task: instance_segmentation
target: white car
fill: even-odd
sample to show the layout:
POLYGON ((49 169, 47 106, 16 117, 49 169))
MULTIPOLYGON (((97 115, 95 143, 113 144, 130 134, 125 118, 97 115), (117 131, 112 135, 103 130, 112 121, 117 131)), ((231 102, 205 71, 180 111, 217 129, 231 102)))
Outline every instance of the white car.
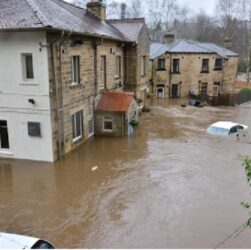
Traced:
POLYGON ((48 242, 37 238, 19 235, 14 234, 0 233, 0 249, 54 249, 54 247, 48 242))
POLYGON ((213 135, 228 136, 234 134, 236 134, 241 131, 246 131, 248 130, 248 126, 241 124, 236 123, 227 121, 222 121, 215 123, 210 126, 207 130, 208 133, 213 135))

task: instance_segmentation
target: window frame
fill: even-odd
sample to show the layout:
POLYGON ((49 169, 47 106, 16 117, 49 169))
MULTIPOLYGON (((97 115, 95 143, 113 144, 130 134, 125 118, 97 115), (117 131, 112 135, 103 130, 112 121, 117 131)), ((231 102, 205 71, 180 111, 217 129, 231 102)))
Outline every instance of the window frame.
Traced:
POLYGON ((121 75, 122 65, 122 59, 121 55, 116 55, 115 60, 115 79, 120 79, 122 74, 121 75))
POLYGON ((71 84, 72 86, 79 85, 80 83, 80 56, 78 55, 73 55, 71 58, 71 84))
POLYGON ((142 77, 146 76, 146 56, 142 56, 142 62, 141 75, 142 77))
POLYGON ((202 61, 202 66, 201 73, 209 73, 209 59, 207 58, 203 58, 202 61), (205 66, 204 62, 208 62, 207 63, 205 66))
POLYGON ((75 113, 71 116, 72 120, 72 133, 73 143, 77 142, 78 141, 83 138, 83 134, 84 130, 83 125, 83 110, 81 110, 75 113), (80 134, 78 134, 77 119, 78 118, 77 115, 80 115, 80 125, 79 123, 80 134))
POLYGON ((180 59, 178 58, 173 58, 172 63, 172 74, 180 74, 180 59), (173 63, 176 62, 177 62, 177 64, 173 63))
POLYGON ((215 61, 214 70, 217 71, 222 71, 223 69, 223 62, 222 58, 216 58, 215 61), (222 63, 217 64, 217 61, 220 61, 222 63))
POLYGON ((3 122, 7 123, 5 124, 7 125, 2 125, 0 124, 0 152, 3 151, 9 151, 10 149, 10 140, 8 126, 8 121, 6 120, 0 120, 0 123, 3 122), (1 133, 2 135, 1 130, 3 128, 5 128, 7 133, 7 141, 8 147, 2 147, 1 133))
POLYGON ((110 117, 108 117, 104 116, 103 119, 103 132, 105 132, 112 133, 113 131, 113 119, 110 117), (112 128, 110 129, 106 129, 105 126, 106 121, 107 122, 111 122, 112 127, 111 125, 112 128))
POLYGON ((35 77, 34 70, 34 60, 33 60, 34 58, 32 53, 21 53, 22 70, 22 77, 24 81, 29 82, 30 80, 30 82, 34 81, 35 77), (28 61, 27 61, 28 56, 29 57, 31 58, 31 62, 30 62, 31 64, 30 65, 28 61), (29 66, 31 66, 31 72, 29 72, 29 66), (28 75, 31 73, 31 76, 28 75))
POLYGON ((165 63, 166 62, 165 58, 158 58, 157 65, 157 69, 158 71, 162 71, 166 70, 165 63))

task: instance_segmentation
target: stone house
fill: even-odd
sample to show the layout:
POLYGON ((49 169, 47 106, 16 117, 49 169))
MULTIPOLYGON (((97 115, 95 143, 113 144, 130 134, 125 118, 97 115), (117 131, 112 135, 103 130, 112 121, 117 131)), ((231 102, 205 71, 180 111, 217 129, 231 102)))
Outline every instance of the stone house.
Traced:
POLYGON ((125 77, 125 90, 134 92, 138 100, 143 102, 143 106, 146 102, 146 97, 149 86, 149 79, 150 75, 149 66, 149 60, 150 42, 148 30, 144 18, 135 18, 132 19, 109 20, 109 23, 121 32, 131 43, 130 45, 126 47, 125 56, 125 64, 126 68, 125 77))
MULTIPOLYGON (((106 20, 106 9, 102 1, 93 1, 87 4, 87 10, 60 0, 2 0, 0 4, 0 94, 0 157, 14 158, 47 161, 54 161, 73 150, 94 135, 94 119, 95 107, 104 91, 124 91, 128 82, 127 72, 136 75, 136 71, 127 70, 126 56, 136 44, 106 20)), ((148 54, 141 55, 136 51, 132 58, 132 62, 139 67, 144 62, 138 59, 145 56, 148 61, 148 54)), ((136 81, 135 86, 141 84, 136 81)), ((138 43, 135 47, 142 46, 138 43)), ((140 19, 144 25, 144 20, 140 19)))
POLYGON ((104 92, 97 106, 95 114, 95 135, 122 137, 132 134, 133 130, 132 122, 133 120, 138 121, 138 106, 134 98, 134 94, 129 92, 113 92, 104 92))
POLYGON ((152 43, 150 50, 150 57, 151 77, 152 91, 156 96, 158 98, 175 98, 186 97, 190 94, 197 95, 210 95, 215 96, 234 93, 234 85, 236 80, 238 67, 239 55, 226 48, 224 48, 212 43, 202 43, 195 41, 180 39, 176 39, 175 34, 166 34, 164 43, 152 43))

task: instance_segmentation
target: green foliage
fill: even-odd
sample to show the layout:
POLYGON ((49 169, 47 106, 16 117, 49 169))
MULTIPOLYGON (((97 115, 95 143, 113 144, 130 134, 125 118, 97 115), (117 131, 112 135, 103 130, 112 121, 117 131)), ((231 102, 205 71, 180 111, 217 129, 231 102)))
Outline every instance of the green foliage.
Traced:
MULTIPOLYGON (((241 158, 242 162, 242 165, 245 169, 245 171, 247 178, 248 183, 251 188, 251 159, 248 157, 243 157, 241 158)), ((246 202, 242 202, 241 204, 245 209, 249 210, 249 214, 250 216, 247 222, 247 226, 251 228, 251 204, 246 202)))
POLYGON ((130 122, 130 125, 134 127, 138 126, 139 125, 139 121, 137 119, 133 118, 130 122))
POLYGON ((241 89, 240 93, 243 94, 250 94, 251 93, 251 89, 247 88, 242 88, 244 89, 241 89))

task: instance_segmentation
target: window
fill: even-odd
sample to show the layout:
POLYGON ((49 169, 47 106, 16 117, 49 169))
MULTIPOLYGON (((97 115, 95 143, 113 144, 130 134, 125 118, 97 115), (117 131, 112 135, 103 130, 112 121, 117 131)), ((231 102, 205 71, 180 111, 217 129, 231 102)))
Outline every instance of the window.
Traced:
POLYGON ((112 118, 108 117, 104 117, 103 126, 103 130, 106 132, 112 132, 113 130, 113 123, 112 118))
POLYGON ((75 85, 80 83, 80 57, 78 56, 73 56, 72 59, 72 84, 75 85))
POLYGON ((173 68, 172 73, 176 74, 180 73, 180 68, 179 70, 180 64, 180 60, 178 59, 173 59, 173 68))
POLYGON ((214 70, 222 70, 223 63, 222 65, 222 59, 216 59, 215 61, 215 65, 214 70))
POLYGON ((200 86, 200 95, 205 96, 207 95, 208 85, 208 83, 201 83, 200 86))
POLYGON ((8 132, 7 121, 1 120, 0 121, 0 149, 9 149, 9 137, 8 132))
POLYGON ((146 74, 146 56, 143 56, 142 59, 142 73, 141 71, 142 76, 145 76, 146 74))
POLYGON ((209 59, 203 59, 202 62, 202 73, 209 73, 209 59))
POLYGON ((82 138, 83 134, 83 111, 80 111, 78 112, 73 115, 72 116, 72 126, 73 142, 74 142, 82 138))
POLYGON ((158 59, 158 63, 157 70, 165 70, 165 59, 158 59))
POLYGON ((33 61, 33 57, 32 54, 22 54, 23 73, 23 76, 24 80, 30 80, 34 79, 33 61))
POLYGON ((115 78, 121 78, 121 56, 116 56, 116 69, 115 78))

